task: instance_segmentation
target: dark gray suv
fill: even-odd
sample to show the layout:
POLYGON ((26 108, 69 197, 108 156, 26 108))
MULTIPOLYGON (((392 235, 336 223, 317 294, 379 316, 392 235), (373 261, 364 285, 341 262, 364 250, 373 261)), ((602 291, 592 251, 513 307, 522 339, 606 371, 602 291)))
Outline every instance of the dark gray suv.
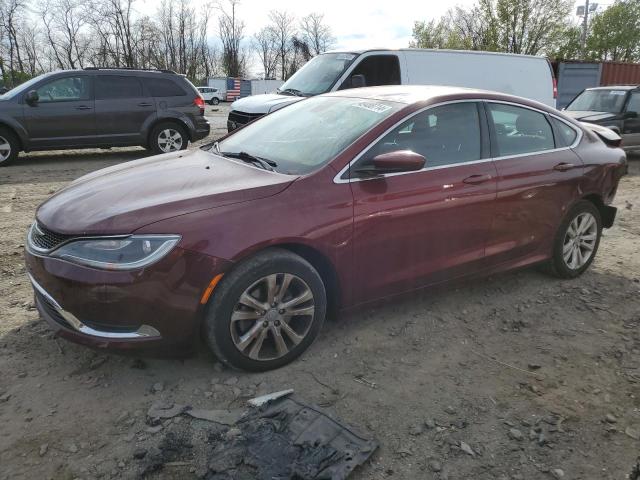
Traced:
POLYGON ((209 136, 210 126, 204 115, 205 103, 197 89, 183 76, 170 71, 107 69, 88 68, 83 70, 60 71, 41 75, 15 88, 0 96, 0 165, 6 164, 17 157, 19 151, 126 146, 143 146, 157 153, 165 153, 186 148, 188 143, 209 136))

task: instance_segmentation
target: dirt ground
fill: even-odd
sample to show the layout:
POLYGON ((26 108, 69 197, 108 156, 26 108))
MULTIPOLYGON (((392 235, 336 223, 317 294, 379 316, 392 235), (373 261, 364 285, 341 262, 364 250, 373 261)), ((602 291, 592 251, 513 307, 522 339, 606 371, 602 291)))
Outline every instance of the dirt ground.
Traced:
MULTIPOLYGON (((618 479, 631 478, 640 449, 640 158, 631 158, 630 175, 623 179, 614 205, 620 208, 615 226, 606 232, 595 263, 585 275, 574 281, 559 281, 532 269, 428 291, 406 300, 346 315, 326 324, 320 338, 301 359, 280 370, 258 375, 225 370, 203 349, 190 359, 140 359, 100 353, 54 338, 34 308, 22 257, 24 238, 38 204, 74 178, 91 171, 146 155, 142 149, 124 149, 109 151, 30 153, 0 173, 0 479, 90 479, 151 478, 187 479, 204 477, 198 445, 175 450, 166 463, 148 471, 144 452, 152 452, 172 431, 202 428, 202 422, 180 417, 153 424, 145 415, 157 400, 208 409, 241 407, 257 393, 293 388, 299 398, 322 406, 380 442, 381 448, 352 478, 357 479, 618 479)), ((223 133, 226 105, 209 114, 217 127, 212 137, 223 133)))

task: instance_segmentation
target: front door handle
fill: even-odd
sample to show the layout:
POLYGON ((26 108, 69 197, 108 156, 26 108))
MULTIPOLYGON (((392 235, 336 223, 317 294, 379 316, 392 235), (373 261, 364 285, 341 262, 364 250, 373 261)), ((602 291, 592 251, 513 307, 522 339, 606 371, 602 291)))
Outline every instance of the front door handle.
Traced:
POLYGON ((143 107, 151 107, 152 105, 151 103, 141 102, 143 103, 139 103, 138 106, 143 107))
POLYGON ((75 108, 78 110, 89 110, 93 108, 91 107, 86 105, 82 105, 75 108))
POLYGON ((464 179, 462 183, 475 185, 477 184, 481 184, 491 180, 492 176, 488 174, 476 174, 478 175, 473 175, 464 179))
POLYGON ((572 169, 575 168, 575 165, 571 163, 563 163, 565 162, 557 164, 553 168, 554 170, 564 172, 572 169))

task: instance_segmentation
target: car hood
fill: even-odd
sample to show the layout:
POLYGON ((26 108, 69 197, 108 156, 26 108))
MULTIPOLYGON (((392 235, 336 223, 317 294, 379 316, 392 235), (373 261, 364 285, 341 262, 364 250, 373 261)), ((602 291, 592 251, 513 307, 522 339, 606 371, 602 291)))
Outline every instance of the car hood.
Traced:
POLYGON ((259 94, 240 99, 232 103, 231 109, 245 113, 262 114, 270 113, 283 107, 304 99, 306 97, 300 97, 278 94, 259 94))
POLYGON ((604 121, 614 119, 618 114, 608 112, 586 111, 572 111, 564 110, 562 113, 569 117, 579 121, 596 122, 604 121))
POLYGON ((298 177, 264 170, 200 150, 194 150, 156 156, 125 163, 94 172, 78 179, 46 201, 37 209, 36 219, 47 228, 62 234, 124 234, 133 232, 145 225, 176 216, 212 208, 269 197, 282 191, 298 177))

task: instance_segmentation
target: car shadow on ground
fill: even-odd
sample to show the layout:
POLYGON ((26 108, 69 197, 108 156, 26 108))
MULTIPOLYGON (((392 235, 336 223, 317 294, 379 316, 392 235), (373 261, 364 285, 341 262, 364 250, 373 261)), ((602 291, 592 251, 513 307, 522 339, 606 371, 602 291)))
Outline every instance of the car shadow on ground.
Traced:
POLYGON ((51 164, 58 164, 61 162, 72 164, 87 161, 125 161, 132 160, 152 155, 149 151, 140 147, 120 147, 122 148, 104 149, 69 150, 38 152, 32 152, 25 154, 21 154, 17 160, 6 168, 24 166, 37 166, 51 164))

